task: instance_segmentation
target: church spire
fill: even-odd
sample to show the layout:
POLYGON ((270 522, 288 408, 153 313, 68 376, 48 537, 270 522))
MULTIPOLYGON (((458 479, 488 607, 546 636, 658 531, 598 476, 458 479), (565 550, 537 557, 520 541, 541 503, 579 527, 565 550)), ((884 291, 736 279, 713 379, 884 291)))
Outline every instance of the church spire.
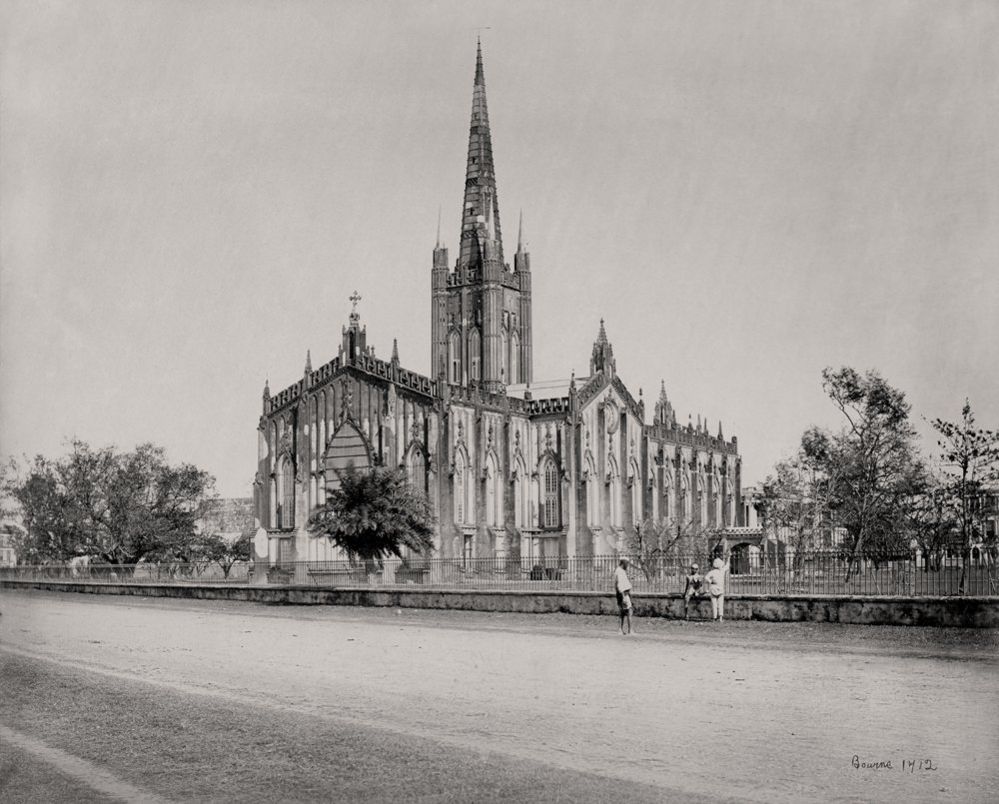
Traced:
POLYGON ((486 239, 496 242, 498 262, 503 265, 501 228, 486 97, 481 45, 480 40, 477 44, 477 52, 467 161, 459 262, 461 266, 478 266, 483 258, 481 240, 486 239))

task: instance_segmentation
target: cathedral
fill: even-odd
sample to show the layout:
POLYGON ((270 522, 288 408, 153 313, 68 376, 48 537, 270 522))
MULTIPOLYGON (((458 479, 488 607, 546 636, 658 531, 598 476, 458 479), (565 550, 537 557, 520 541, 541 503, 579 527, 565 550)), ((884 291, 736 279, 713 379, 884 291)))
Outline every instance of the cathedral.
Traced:
POLYGON ((709 434, 706 422, 679 424, 663 384, 648 423, 641 391, 637 400, 617 374, 612 346, 600 320, 586 376, 540 381, 533 377, 531 261, 519 235, 512 267, 505 259, 480 45, 476 59, 460 241, 455 263, 438 239, 431 263, 431 376, 402 367, 395 342, 389 361, 376 358, 357 310, 357 293, 336 357, 314 369, 309 355, 301 379, 273 395, 265 384, 258 434, 258 465, 254 486, 258 555, 265 549, 271 563, 340 559, 326 539, 311 537, 306 524, 347 465, 399 467, 428 496, 436 515, 435 557, 464 559, 489 558, 533 561, 628 552, 629 539, 643 522, 665 523, 702 532, 740 525, 741 465, 736 438, 709 434))

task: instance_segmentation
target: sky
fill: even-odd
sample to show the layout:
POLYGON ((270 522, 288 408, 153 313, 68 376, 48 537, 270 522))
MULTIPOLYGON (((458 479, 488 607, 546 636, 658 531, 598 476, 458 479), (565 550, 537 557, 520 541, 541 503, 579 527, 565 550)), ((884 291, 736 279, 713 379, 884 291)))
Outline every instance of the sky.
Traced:
POLYGON ((399 2, 116 0, 13 2, 0 9, 0 454, 60 456, 70 438, 127 449, 149 440, 213 473, 223 496, 248 496, 256 467, 256 432, 265 381, 275 393, 301 378, 308 349, 315 367, 335 357, 355 289, 370 344, 386 359, 396 337, 403 366, 429 374, 431 261, 440 213, 442 238, 456 259, 477 35, 481 37, 506 257, 512 261, 520 212, 533 270, 534 366, 536 380, 584 376, 602 317, 623 381, 652 408, 662 380, 681 420, 700 415, 739 440, 745 485, 762 480, 810 426, 841 426, 820 385, 824 366, 874 369, 906 394, 921 433, 933 417, 956 419, 967 396, 981 425, 999 429, 999 8, 996 2, 778 2, 705 0, 666 2, 399 2))

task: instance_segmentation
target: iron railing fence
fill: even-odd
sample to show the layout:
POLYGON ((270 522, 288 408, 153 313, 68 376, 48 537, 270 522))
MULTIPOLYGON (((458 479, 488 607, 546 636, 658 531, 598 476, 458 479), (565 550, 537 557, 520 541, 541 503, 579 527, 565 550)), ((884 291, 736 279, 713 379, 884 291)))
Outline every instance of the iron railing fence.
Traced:
MULTIPOLYGON (((538 558, 416 558, 405 561, 395 558, 378 561, 283 561, 265 569, 247 562, 236 562, 226 573, 218 564, 167 562, 118 565, 79 562, 0 568, 0 579, 45 580, 106 584, 242 585, 255 584, 300 585, 321 588, 349 588, 421 585, 445 589, 589 591, 610 592, 613 588, 613 575, 621 556, 557 557, 538 558)), ((727 594, 834 596, 838 595, 899 596, 999 595, 999 568, 992 557, 971 561, 962 556, 924 558, 920 555, 867 557, 853 561, 839 550, 768 556, 764 551, 732 556, 726 580, 727 594)), ((702 578, 710 568, 707 556, 693 555, 625 556, 630 560, 629 575, 636 594, 678 594, 684 592, 686 576, 692 563, 697 563, 702 578)))
POLYGON ((90 562, 72 562, 64 564, 22 565, 0 568, 0 579, 43 581, 73 581, 100 584, 129 584, 134 585, 149 584, 194 585, 216 584, 243 585, 247 584, 252 575, 252 569, 248 561, 234 563, 227 571, 217 563, 159 562, 148 562, 137 564, 109 564, 90 562))

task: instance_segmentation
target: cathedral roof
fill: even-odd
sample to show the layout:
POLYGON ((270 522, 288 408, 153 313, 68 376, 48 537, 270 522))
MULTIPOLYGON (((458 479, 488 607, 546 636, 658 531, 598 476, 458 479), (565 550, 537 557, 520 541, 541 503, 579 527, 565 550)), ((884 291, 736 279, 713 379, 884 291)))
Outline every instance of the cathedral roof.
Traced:
MULTIPOLYGON (((524 399, 527 391, 529 391, 533 399, 563 398, 569 396, 569 391, 572 378, 533 382, 528 384, 523 383, 507 385, 506 392, 508 396, 524 399)), ((588 381, 586 377, 575 377, 576 385, 588 381)))

